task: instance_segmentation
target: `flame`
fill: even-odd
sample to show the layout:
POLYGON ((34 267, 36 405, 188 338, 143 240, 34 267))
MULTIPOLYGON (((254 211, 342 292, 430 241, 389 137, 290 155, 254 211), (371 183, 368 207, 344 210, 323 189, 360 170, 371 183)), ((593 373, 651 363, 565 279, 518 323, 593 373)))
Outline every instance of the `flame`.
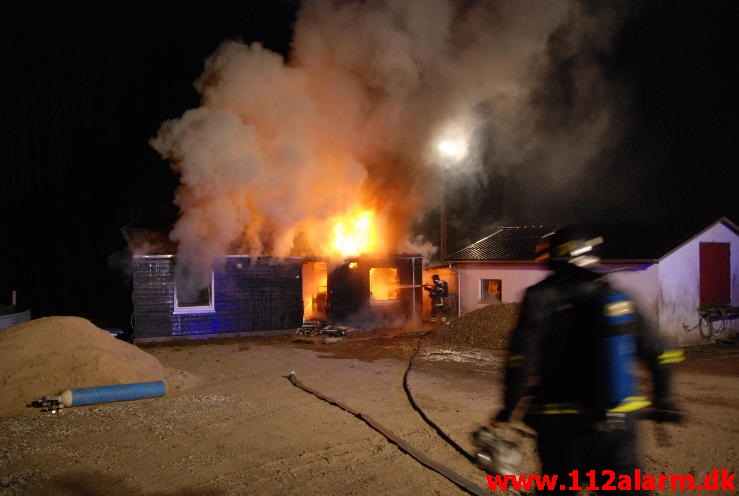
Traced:
POLYGON ((372 300, 376 302, 384 302, 398 300, 399 296, 399 277, 397 268, 370 268, 370 292, 372 300))
POLYGON ((304 304, 303 314, 304 316, 304 321, 311 320, 327 321, 327 268, 326 263, 320 262, 305 262, 302 266, 302 289, 304 304))
POLYGON ((375 214, 370 210, 364 210, 357 213, 348 215, 334 219, 333 236, 332 248, 344 256, 356 256, 370 252, 375 248, 377 237, 375 222, 375 214))

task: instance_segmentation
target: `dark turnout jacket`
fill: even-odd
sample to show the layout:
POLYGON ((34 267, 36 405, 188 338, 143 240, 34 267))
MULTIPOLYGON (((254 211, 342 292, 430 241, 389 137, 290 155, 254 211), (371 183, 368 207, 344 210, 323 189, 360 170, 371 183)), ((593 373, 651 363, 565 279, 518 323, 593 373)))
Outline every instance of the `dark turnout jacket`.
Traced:
POLYGON ((549 420, 571 419, 596 422, 603 419, 608 412, 633 412, 651 404, 640 392, 633 373, 634 360, 641 360, 651 374, 653 399, 658 404, 667 403, 669 398, 669 365, 682 359, 681 351, 667 350, 656 332, 639 314, 627 295, 614 289, 597 273, 567 264, 560 264, 552 275, 527 290, 522 305, 520 319, 511 337, 505 380, 504 408, 498 416, 498 421, 507 421, 523 395, 533 395, 525 420, 534 427, 549 420))

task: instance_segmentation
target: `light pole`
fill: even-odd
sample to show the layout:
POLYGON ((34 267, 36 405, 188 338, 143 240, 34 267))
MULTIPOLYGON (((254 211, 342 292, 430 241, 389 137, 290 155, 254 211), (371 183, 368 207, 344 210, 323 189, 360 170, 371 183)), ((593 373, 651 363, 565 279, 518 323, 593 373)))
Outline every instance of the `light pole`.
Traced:
POLYGON ((438 142, 437 146, 437 150, 441 158, 442 170, 442 183, 440 205, 440 261, 445 262, 447 254, 447 233, 446 210, 446 172, 452 167, 460 163, 467 155, 468 149, 468 145, 466 141, 462 139, 446 139, 438 142))
POLYGON ((440 206, 440 261, 445 263, 447 252, 447 239, 446 216, 446 181, 442 180, 442 188, 440 206))

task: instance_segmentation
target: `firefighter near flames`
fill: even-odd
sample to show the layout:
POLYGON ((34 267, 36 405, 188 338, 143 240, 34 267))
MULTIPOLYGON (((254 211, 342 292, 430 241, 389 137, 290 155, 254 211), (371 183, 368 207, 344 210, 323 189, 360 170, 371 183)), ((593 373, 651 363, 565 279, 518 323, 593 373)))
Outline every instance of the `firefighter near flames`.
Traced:
POLYGON ((431 302, 431 321, 436 323, 437 319, 443 323, 447 323, 451 316, 451 312, 448 301, 449 293, 448 283, 440 278, 438 274, 433 274, 432 279, 432 284, 424 284, 423 289, 427 292, 431 302))

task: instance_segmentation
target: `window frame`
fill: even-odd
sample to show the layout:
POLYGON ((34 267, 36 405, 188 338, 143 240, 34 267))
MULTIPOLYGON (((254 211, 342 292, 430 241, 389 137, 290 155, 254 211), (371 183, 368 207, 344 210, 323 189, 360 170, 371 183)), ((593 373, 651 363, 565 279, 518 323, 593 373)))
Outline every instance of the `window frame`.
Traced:
POLYGON ((397 267, 371 267, 368 272, 368 278, 370 294, 370 305, 397 305, 400 301, 400 275, 397 267), (372 291, 373 287, 372 280, 373 276, 372 275, 374 270, 391 270, 395 280, 393 285, 388 286, 394 286, 395 296, 394 298, 377 299, 372 291))
POLYGON ((215 285, 214 282, 214 273, 211 272, 210 282, 207 287, 209 295, 209 301, 208 305, 192 305, 180 306, 177 294, 177 286, 176 281, 173 281, 174 292, 173 295, 173 314, 200 314, 215 313, 214 294, 215 285))
POLYGON ((484 289, 489 281, 494 281, 498 283, 498 287, 499 291, 498 296, 497 303, 503 303, 503 293, 502 286, 503 280, 499 278, 480 278, 478 287, 479 293, 479 302, 486 302, 486 297, 494 295, 490 293, 484 289))

